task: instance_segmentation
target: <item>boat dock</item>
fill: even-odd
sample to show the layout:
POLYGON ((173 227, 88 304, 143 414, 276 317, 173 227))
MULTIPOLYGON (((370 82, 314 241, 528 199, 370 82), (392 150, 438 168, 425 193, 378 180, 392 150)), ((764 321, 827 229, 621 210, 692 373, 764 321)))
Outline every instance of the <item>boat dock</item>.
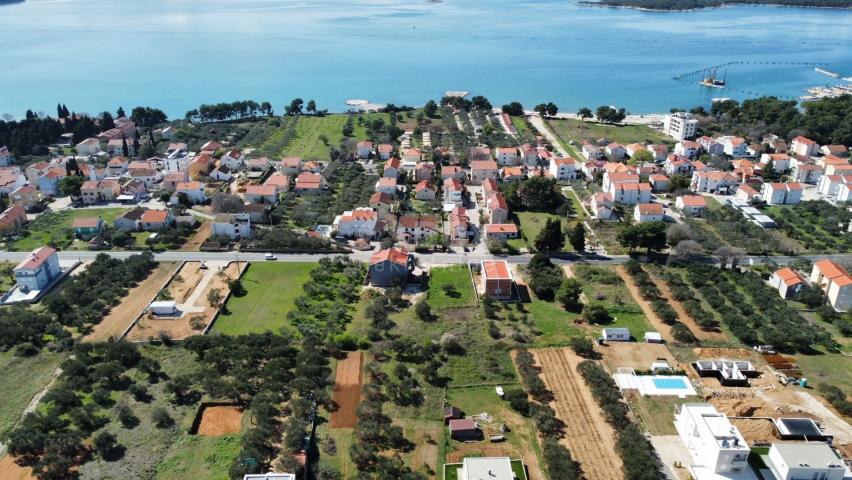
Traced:
POLYGON ((813 69, 818 73, 834 78, 839 78, 840 74, 823 69, 818 67, 817 67, 813 69))

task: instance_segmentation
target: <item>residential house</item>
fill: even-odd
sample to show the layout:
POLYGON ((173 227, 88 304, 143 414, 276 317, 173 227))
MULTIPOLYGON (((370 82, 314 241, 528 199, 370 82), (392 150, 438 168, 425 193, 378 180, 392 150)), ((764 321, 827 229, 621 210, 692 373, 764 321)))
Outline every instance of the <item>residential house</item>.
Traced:
POLYGON ((107 161, 107 172, 109 176, 120 176, 126 172, 128 167, 129 162, 127 158, 122 156, 117 156, 107 161))
POLYGON ((453 240, 467 240, 472 233, 470 229, 470 219, 464 207, 455 206, 450 213, 449 217, 450 225, 450 235, 453 240))
POLYGON ((817 181, 817 191, 823 196, 832 198, 837 196, 838 189, 841 184, 845 183, 841 175, 824 175, 817 181))
POLYGON ((401 168, 401 160, 395 157, 390 159, 385 163, 382 176, 386 178, 390 178, 397 179, 399 176, 401 168))
POLYGON ((782 183, 776 182, 767 182, 763 184, 761 195, 762 200, 769 205, 794 205, 800 203, 802 194, 802 188, 800 184, 795 182, 782 183))
POLYGON ((694 137, 697 131, 698 121, 689 112, 675 112, 665 116, 663 123, 663 132, 677 140, 682 140, 694 137))
POLYGON ((212 140, 205 143, 200 149, 200 153, 205 153, 211 155, 215 155, 215 153, 223 148, 222 145, 215 141, 212 140))
POLYGON ((13 269, 17 287, 24 292, 42 290, 61 275, 61 271, 58 258, 57 252, 54 248, 47 246, 43 246, 33 251, 13 269))
POLYGON ((164 139, 169 140, 173 139, 176 133, 176 128, 172 127, 173 126, 169 126, 164 128, 159 132, 161 137, 164 139))
POLYGON ((290 177, 281 173, 275 172, 269 176, 263 185, 268 186, 274 187, 276 194, 276 199, 281 193, 289 191, 290 183, 290 177))
POLYGON ((485 161, 492 160, 492 155, 491 150, 487 147, 471 147, 468 151, 468 161, 472 163, 472 162, 477 161, 485 161))
POLYGON ((553 178, 557 180, 572 180, 576 179, 577 173, 576 166, 578 165, 574 159, 566 157, 559 157, 550 161, 548 171, 553 178))
MULTIPOLYGON (((447 471, 447 478, 456 478, 459 480, 526 480, 526 474, 520 478, 513 472, 512 460, 508 457, 465 457, 461 464, 457 464, 446 465, 445 469, 452 468, 456 469, 453 476, 447 471), (456 465, 460 465, 460 468, 456 468, 456 465)), ((521 470, 525 471, 525 467, 521 466, 521 470)))
POLYGON ((294 191, 303 194, 317 194, 322 192, 325 186, 325 181, 321 174, 308 172, 304 172, 297 175, 294 191))
POLYGON ((800 291, 807 286, 804 276, 791 268, 786 267, 775 271, 769 280, 769 284, 778 291, 782 298, 787 299, 794 297, 800 291))
POLYGON ((298 174, 301 170, 302 162, 301 158, 297 157, 286 157, 281 160, 279 167, 280 172, 285 175, 294 175, 298 174))
POLYGON ((634 173, 620 172, 611 172, 607 171, 603 173, 602 190, 609 191, 614 184, 627 183, 640 183, 640 176, 634 173))
POLYGON ((692 463, 689 469, 693 477, 699 480, 720 478, 750 469, 748 462, 750 449, 740 432, 728 419, 724 414, 718 412, 711 403, 686 403, 675 408, 675 427, 682 441, 688 450, 692 463))
POLYGON ((373 151, 373 142, 369 141, 359 141, 356 145, 356 149, 358 157, 362 159, 368 159, 373 151))
MULTIPOLYGON (((458 180, 465 180, 465 172, 463 168, 459 166, 453 165, 448 165, 441 168, 441 180, 444 181, 448 178, 454 178, 458 180)), ((496 180, 496 176, 492 178, 496 180)))
POLYGON ((244 165, 245 156, 239 149, 233 149, 223 154, 219 161, 219 165, 228 167, 232 171, 237 172, 243 169, 244 165))
POLYGON ((713 138, 708 136, 702 136, 695 141, 700 145, 702 150, 707 153, 711 155, 722 155, 724 152, 724 145, 720 142, 713 138))
POLYGON ((463 205, 466 197, 466 188, 458 179, 452 178, 447 178, 443 184, 443 188, 444 198, 446 202, 458 205, 463 205))
POLYGON ((395 196, 397 193, 398 186, 396 177, 383 177, 378 179, 375 186, 375 192, 383 192, 395 196))
POLYGON ((646 151, 646 145, 639 143, 634 143, 626 145, 624 148, 626 155, 632 158, 640 151, 646 151))
POLYGON ((251 215, 248 213, 220 213, 216 215, 212 224, 211 236, 216 237, 223 237, 232 240, 246 239, 251 237, 251 215))
POLYGON ((176 186, 175 193, 178 197, 182 194, 186 196, 190 203, 197 204, 205 202, 207 199, 204 189, 204 185, 197 181, 190 181, 186 182, 179 182, 176 186))
POLYGON ((386 160, 390 159, 393 154, 394 147, 390 144, 379 144, 377 148, 378 155, 380 160, 386 160))
POLYGON ((422 161, 423 155, 421 151, 417 149, 411 148, 405 151, 402 156, 402 160, 404 164, 409 165, 415 165, 422 161))
POLYGON ((220 165, 210 172, 209 177, 212 180, 223 182, 227 182, 231 181, 233 177, 231 169, 225 165, 220 165))
POLYGON ((793 180, 800 183, 812 184, 813 185, 818 183, 823 174, 823 167, 815 164, 806 164, 802 165, 798 164, 792 167, 790 175, 793 180))
POLYGON ((78 155, 83 156, 92 156, 97 155, 100 151, 100 141, 95 138, 87 138, 76 145, 75 149, 78 155))
POLYGON ((148 191, 143 181, 136 179, 129 179, 120 188, 121 196, 132 196, 134 201, 138 201, 148 196, 148 191))
POLYGON ((738 200, 746 202, 750 202, 756 198, 760 199, 760 193, 748 184, 740 184, 734 197, 738 200))
POLYGON ((77 217, 72 222, 72 229, 76 237, 83 239, 88 239, 101 234, 103 227, 103 220, 98 217, 77 217))
POLYGON ((146 210, 142 208, 135 208, 126 212, 122 215, 116 218, 113 223, 114 228, 118 230, 137 231, 141 230, 141 219, 146 210))
POLYGON ((279 199, 278 190, 274 185, 248 185, 243 196, 244 200, 248 203, 263 203, 272 205, 277 204, 279 199))
POLYGON ((534 167, 539 165, 540 156, 538 148, 533 146, 529 144, 524 144, 519 147, 521 159, 523 164, 529 167, 534 167))
POLYGON ((670 184, 670 180, 666 175, 658 174, 654 174, 649 176, 649 182, 652 187, 652 192, 663 192, 668 190, 670 184))
POLYGON ((487 179, 483 181, 482 186, 483 198, 487 198, 491 193, 500 191, 497 182, 493 179, 487 179))
POLYGON ((132 140, 118 139, 113 139, 106 142, 105 152, 111 156, 119 156, 125 154, 125 147, 127 150, 126 154, 130 156, 135 156, 136 154, 133 144, 132 140))
POLYGON ((517 225, 513 223, 489 223, 484 225, 485 237, 488 240, 504 241, 510 239, 518 238, 519 232, 517 225))
POLYGON ((511 166, 518 165, 520 161, 517 147, 496 147, 495 150, 495 155, 497 163, 502 166, 511 166))
POLYGON ((732 157, 742 157, 747 156, 747 144, 744 138, 735 136, 724 136, 719 139, 723 146, 724 153, 732 157))
POLYGON ((679 210, 692 216, 700 216, 706 208, 707 204, 705 198, 700 195, 682 195, 676 199, 675 205, 679 210))
POLYGON ((651 153, 653 157, 653 161, 658 163, 663 161, 667 158, 668 154, 668 147, 664 144, 651 144, 645 148, 651 153))
POLYGON ((793 153, 804 156, 809 156, 807 157, 816 156, 819 152, 821 146, 809 138, 802 136, 797 136, 791 141, 790 149, 793 153))
POLYGON ((12 204, 22 207, 25 211, 29 211, 39 203, 40 197, 37 188, 32 185, 23 185, 10 193, 9 197, 12 204))
POLYGON ((5 167, 10 165, 13 163, 14 159, 9 149, 5 146, 0 146, 0 167, 5 167))
POLYGON ((673 176, 674 175, 692 175, 693 171, 693 163, 686 158, 675 154, 667 156, 667 157, 663 165, 663 169, 667 175, 673 176))
POLYGON ((425 180, 431 180, 434 174, 435 168, 434 163, 430 162, 420 162, 416 164, 414 172, 415 172, 414 181, 419 182, 425 180))
POLYGON ((0 172, 0 195, 9 196, 14 191, 23 186, 27 183, 26 177, 20 173, 19 168, 17 174, 12 171, 0 172))
POLYGON ((505 183, 524 180, 525 176, 524 171, 522 167, 504 167, 501 172, 502 174, 502 181, 505 183))
POLYGON ((791 157, 785 153, 775 153, 771 154, 763 153, 760 158, 760 163, 765 170, 771 161, 773 171, 781 173, 791 168, 791 157))
POLYGON ((604 150, 606 155, 609 160, 614 162, 621 161, 625 158, 626 154, 626 150, 623 146, 616 142, 612 142, 606 146, 604 150))
POLYGON ((634 207, 633 218, 635 223, 651 222, 656 221, 663 221, 665 214, 663 205, 659 203, 639 203, 634 207))
POLYGON ((508 218, 509 210, 507 203, 502 193, 498 191, 491 194, 487 199, 486 204, 488 211, 489 223, 494 223, 498 224, 507 222, 508 218))
POLYGON ((401 248, 390 248, 379 251, 371 256, 368 276, 371 284, 380 287, 388 287, 396 285, 405 285, 409 274, 414 269, 415 265, 414 256, 408 253, 407 249, 401 248))
POLYGON ((828 164, 824 169, 824 173, 830 175, 852 175, 852 165, 846 164, 828 164))
POLYGON ((47 172, 51 165, 48 162, 41 161, 31 165, 27 167, 24 173, 28 183, 34 185, 38 185, 39 177, 47 172))
POLYGON ((163 189, 171 193, 175 192, 177 184, 181 182, 186 182, 190 180, 187 173, 176 172, 174 173, 167 173, 163 178, 162 185, 163 189))
POLYGON ((852 307, 852 278, 845 268, 833 261, 829 260, 819 260, 814 262, 812 271, 810 277, 811 284, 818 286, 824 290, 829 302, 837 311, 846 312, 852 307))
POLYGON ((415 199, 425 201, 433 201, 436 197, 436 188, 430 184, 428 180, 422 180, 416 185, 415 190, 415 199))
POLYGON ((824 145, 820 147, 819 152, 825 155, 831 155, 837 157, 849 157, 850 153, 849 149, 844 145, 824 145))
POLYGON ((613 198, 609 193, 603 192, 598 192, 593 195, 591 202, 591 209, 596 220, 608 220, 612 218, 613 210, 613 198))
POLYGON ((701 146, 698 142, 685 140, 678 142, 675 146, 674 153, 682 156, 692 160, 696 159, 698 157, 701 147, 701 146))
POLYGON ((841 480, 848 479, 852 476, 843 459, 832 447, 829 443, 819 441, 803 443, 774 443, 770 446, 765 463, 769 470, 776 480, 841 480))
POLYGON ((694 172, 691 179, 690 188, 693 192, 719 193, 726 192, 737 183, 737 178, 728 172, 716 171, 705 171, 703 172, 694 172))
POLYGON ((480 185, 486 178, 499 179, 499 172, 497 163, 492 160, 477 160, 471 162, 470 179, 471 184, 476 185, 480 185))
POLYGON ((377 212, 371 208, 365 207, 360 207, 353 210, 344 212, 343 214, 336 216, 333 222, 333 228, 339 235, 349 238, 358 238, 373 239, 378 233, 379 216, 377 212))
POLYGON ((100 141, 105 142, 112 140, 126 138, 129 142, 136 137, 136 124, 125 117, 120 117, 115 119, 115 123, 116 127, 101 133, 97 137, 100 141))
POLYGON ((514 291, 514 279, 508 264, 505 260, 490 260, 481 262, 481 275, 482 289, 484 293, 494 299, 501 300, 508 300, 512 298, 514 291))
POLYGON ((399 217, 397 228, 397 237, 410 244, 417 243, 424 240, 428 237, 440 233, 439 229, 438 218, 433 215, 403 215, 399 217))
POLYGON ((191 179, 196 180, 208 175, 214 166, 215 165, 215 161, 212 155, 208 153, 202 153, 194 158, 188 165, 188 174, 191 179))
POLYGON ((89 180, 84 182, 81 187, 81 193, 82 201, 87 204, 94 204, 100 202, 113 202, 121 193, 120 185, 117 179, 103 179, 105 180, 95 181, 89 180))
POLYGON ((14 231, 19 229, 27 223, 27 217, 25 209, 19 205, 13 205, 4 210, 0 215, 0 231, 5 232, 14 231))
POLYGON ((154 166, 151 162, 145 161, 132 161, 128 167, 128 172, 131 178, 141 180, 149 190, 154 190, 156 185, 162 180, 162 175, 154 166))
POLYGON ((58 187, 59 181, 66 176, 64 169, 51 169, 38 178, 38 187, 44 196, 51 196, 55 197, 59 194, 58 187))
POLYGON ((584 158, 589 161, 600 160, 605 157, 604 152, 597 146, 588 142, 583 142, 581 151, 584 158))
POLYGON ((376 192, 370 197, 369 206, 377 212, 380 220, 384 219, 391 213, 393 201, 393 197, 392 196, 382 192, 376 192))
POLYGON ((139 222, 140 228, 144 231, 158 231, 171 225, 173 218, 168 210, 157 210, 149 209, 144 211, 140 218, 139 222))
POLYGON ((249 171, 266 171, 270 165, 270 160, 266 157, 261 157, 257 158, 253 158, 246 161, 246 165, 249 171))
POLYGON ((612 183, 608 192, 614 202, 631 205, 638 203, 649 203, 651 195, 651 186, 647 183, 612 183))

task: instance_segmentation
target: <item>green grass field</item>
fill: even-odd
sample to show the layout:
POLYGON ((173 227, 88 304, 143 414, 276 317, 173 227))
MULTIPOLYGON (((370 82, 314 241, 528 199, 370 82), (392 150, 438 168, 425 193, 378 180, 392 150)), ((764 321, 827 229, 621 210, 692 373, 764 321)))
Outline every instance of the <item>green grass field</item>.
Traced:
POLYGON ((637 339, 643 339, 645 332, 654 331, 640 308, 635 302, 632 296, 622 281, 610 267, 583 265, 576 265, 574 269, 578 277, 584 284, 583 291, 588 302, 602 304, 615 320, 607 325, 594 326, 598 328, 611 327, 625 327, 629 329, 632 336, 637 339), (604 279, 604 281, 595 281, 595 279, 604 279))
POLYGON ((66 358, 65 354, 54 353, 45 350, 33 357, 15 357, 11 351, 0 353, 0 389, 3 393, 0 403, 0 434, 6 433, 19 419, 32 398, 49 384, 58 365, 66 358))
POLYGON ((440 309, 451 307, 476 306, 476 299, 469 273, 467 268, 462 266, 454 266, 452 267, 431 268, 430 275, 428 296, 430 307, 440 309), (452 290, 446 291, 444 289, 446 285, 452 286, 452 290))
POLYGON ((557 137, 565 143, 573 140, 578 144, 584 140, 589 141, 593 143, 602 138, 625 145, 633 143, 672 143, 672 139, 657 131, 643 125, 611 125, 599 124, 592 121, 583 121, 571 119, 547 119, 546 124, 557 137))
MULTIPOLYGON (((560 220, 563 230, 568 228, 568 222, 563 218, 555 214, 543 212, 535 212, 521 211, 516 213, 520 223, 520 229, 521 235, 525 238, 527 248, 534 251, 534 243, 536 238, 544 227, 547 219, 560 220)), ((567 239, 563 246, 563 251, 569 252, 574 251, 567 239)))
POLYGON ((267 263, 251 263, 242 278, 242 283, 247 293, 241 297, 231 297, 226 305, 226 312, 222 311, 212 330, 223 334, 236 335, 270 330, 276 331, 287 323, 287 313, 294 308, 293 302, 302 292, 302 286, 310 279, 310 271, 317 267, 315 263, 294 263, 271 262, 267 263))
MULTIPOLYGON (((282 126, 275 130, 265 138, 259 149, 268 155, 289 156, 300 157, 305 160, 315 160, 328 161, 331 147, 337 148, 343 138, 342 130, 347 121, 349 114, 335 114, 324 116, 301 116, 297 118, 286 118, 282 120, 282 126), (285 132, 292 126, 292 122, 296 122, 295 135, 289 142, 285 142, 285 132)), ((356 140, 363 140, 367 138, 366 126, 358 122, 358 118, 362 117, 365 121, 381 118, 388 123, 389 117, 386 113, 353 114, 353 135, 356 140)))
POLYGON ((229 469, 234 459, 239 454, 240 448, 241 435, 205 436, 185 435, 172 445, 168 456, 157 466, 156 480, 179 480, 193 478, 202 478, 210 480, 229 480, 229 469))
POLYGON ((15 284, 15 282, 12 271, 17 264, 13 262, 0 262, 0 291, 5 292, 11 289, 15 284))
POLYGON ((547 347, 567 345, 571 338, 585 334, 582 330, 573 323, 578 314, 566 311, 557 303, 544 301, 533 298, 532 303, 525 305, 528 310, 536 328, 541 334, 534 341, 534 347, 547 347))
POLYGON ((19 251, 29 251, 51 243, 61 248, 67 247, 71 242, 74 233, 70 230, 74 219, 84 217, 101 217, 105 223, 111 224, 113 220, 128 210, 124 208, 100 208, 98 209, 78 209, 59 212, 48 212, 41 215, 27 226, 27 233, 25 237, 15 242, 12 246, 12 250, 19 251))

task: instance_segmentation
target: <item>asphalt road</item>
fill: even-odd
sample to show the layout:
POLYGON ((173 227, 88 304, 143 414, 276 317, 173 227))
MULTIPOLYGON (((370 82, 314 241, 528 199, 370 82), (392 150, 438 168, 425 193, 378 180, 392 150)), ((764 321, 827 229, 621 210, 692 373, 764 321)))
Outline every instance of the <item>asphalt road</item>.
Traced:
MULTIPOLYGON (((264 253, 230 252, 205 252, 163 251, 155 254, 155 260, 160 261, 267 261, 264 253)), ((482 253, 433 253, 431 254, 415 254, 420 262, 425 265, 478 263, 482 261, 501 258, 512 264, 527 264, 533 255, 500 256, 482 253)), ((747 257, 739 263, 747 265, 751 258, 755 264, 766 263, 773 263, 781 265, 804 259, 812 261, 826 259, 842 262, 852 261, 852 254, 834 254, 832 255, 814 255, 790 257, 786 256, 764 257, 747 257)), ((630 258, 626 255, 588 255, 562 254, 550 256, 554 263, 561 264, 582 262, 593 263, 622 264, 630 258)), ((129 251, 62 251, 58 253, 61 260, 77 260, 84 261, 93 260, 98 254, 105 253, 117 258, 126 258, 139 252, 129 251)), ((283 262, 315 262, 324 257, 332 257, 337 255, 317 254, 279 254, 274 261, 283 262)), ((30 252, 14 252, 0 251, 0 261, 19 262, 27 256, 30 252)), ((362 252, 358 251, 348 255, 353 259, 367 262, 374 251, 362 252)))

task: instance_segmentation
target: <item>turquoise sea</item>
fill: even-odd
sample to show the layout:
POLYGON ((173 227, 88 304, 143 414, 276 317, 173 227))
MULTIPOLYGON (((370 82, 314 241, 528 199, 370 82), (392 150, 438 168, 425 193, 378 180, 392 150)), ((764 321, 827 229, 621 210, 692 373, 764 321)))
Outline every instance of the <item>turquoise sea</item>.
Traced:
POLYGON ((315 98, 320 108, 341 111, 347 98, 364 98, 376 103, 421 104, 450 90, 466 90, 489 97, 495 105, 517 99, 529 107, 540 101, 555 101, 564 112, 604 104, 624 106, 632 113, 663 112, 670 108, 709 104, 711 97, 743 98, 763 94, 799 96, 804 88, 829 83, 833 79, 815 72, 812 66, 770 64, 774 62, 812 62, 852 77, 852 11, 841 10, 743 6, 701 11, 670 13, 577 6, 573 1, 547 0, 408 0, 32 0, 0 7, 0 112, 20 117, 27 108, 53 114, 58 101, 74 110, 89 112, 141 105, 157 106, 175 117, 201 103, 247 99, 271 101, 279 112, 292 97, 315 98), (725 62, 746 62, 728 67, 726 78, 733 91, 709 90, 697 86, 697 78, 678 82, 672 76, 725 62))

